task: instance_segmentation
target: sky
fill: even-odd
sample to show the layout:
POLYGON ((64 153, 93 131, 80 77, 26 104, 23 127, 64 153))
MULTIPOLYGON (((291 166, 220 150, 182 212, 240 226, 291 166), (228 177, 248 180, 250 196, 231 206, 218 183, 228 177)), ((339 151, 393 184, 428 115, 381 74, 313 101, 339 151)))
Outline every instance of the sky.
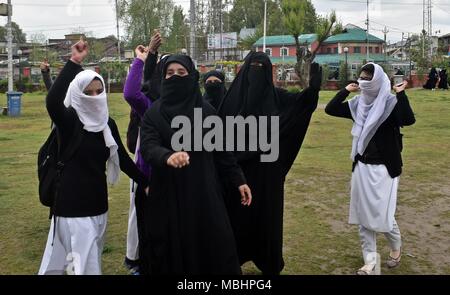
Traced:
MULTIPOLYGON (((35 34, 43 34, 50 38, 64 38, 64 34, 72 32, 75 28, 82 27, 87 31, 92 31, 94 36, 101 37, 116 33, 114 0, 12 0, 13 8, 13 21, 17 22, 26 33, 28 38, 35 34)), ((383 38, 382 30, 386 24, 388 31, 387 40, 391 42, 402 40, 402 33, 418 33, 422 30, 422 0, 370 0, 369 17, 371 21, 370 28, 370 33, 383 38)), ((337 15, 343 24, 351 23, 365 28, 366 10, 366 0, 312 0, 317 12, 321 14, 329 14, 332 9, 336 10, 337 15)), ((440 31, 437 35, 450 34, 450 0, 433 0, 433 32, 440 31)), ((175 4, 182 5, 188 14, 189 0, 174 0, 175 4)), ((4 25, 7 17, 0 17, 0 24, 4 25)), ((1 3, 6 3, 6 0, 0 0, 1 3)), ((121 34, 125 33, 122 28, 121 34)))

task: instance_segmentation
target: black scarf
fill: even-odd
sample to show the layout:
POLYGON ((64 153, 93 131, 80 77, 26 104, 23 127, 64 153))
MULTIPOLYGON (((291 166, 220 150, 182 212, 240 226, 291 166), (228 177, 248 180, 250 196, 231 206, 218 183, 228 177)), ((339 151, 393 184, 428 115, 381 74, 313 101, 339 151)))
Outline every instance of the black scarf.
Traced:
POLYGON ((205 74, 203 80, 205 91, 204 96, 203 94, 203 99, 212 105, 216 109, 218 108, 224 97, 226 93, 225 82, 225 77, 223 73, 217 70, 213 70, 205 74), (206 83, 206 80, 211 77, 216 77, 222 82, 206 83))
POLYGON ((194 108, 202 108, 202 98, 199 86, 199 75, 190 57, 185 55, 171 55, 166 61, 162 72, 161 95, 160 97, 161 101, 160 111, 166 121, 170 124, 173 118, 180 115, 186 116, 193 120, 194 108), (167 79, 165 79, 167 68, 171 63, 179 63, 185 67, 189 74, 183 77, 175 75, 167 79))
POLYGON ((235 79, 229 89, 219 108, 219 114, 222 116, 232 116, 241 115, 245 117, 250 115, 263 116, 279 115, 281 112, 281 106, 279 98, 272 79, 272 64, 269 58, 265 53, 259 52, 250 52, 245 59, 244 63, 235 79), (251 66, 252 61, 262 64, 262 66, 251 66))

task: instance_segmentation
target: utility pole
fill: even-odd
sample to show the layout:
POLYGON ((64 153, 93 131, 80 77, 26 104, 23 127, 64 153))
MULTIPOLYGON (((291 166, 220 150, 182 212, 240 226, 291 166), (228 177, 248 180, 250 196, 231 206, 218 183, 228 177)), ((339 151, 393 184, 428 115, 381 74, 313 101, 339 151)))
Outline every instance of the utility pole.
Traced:
POLYGON ((411 43, 410 34, 408 33, 408 46, 409 50, 408 48, 409 53, 408 51, 409 63, 409 78, 411 81, 412 73, 412 65, 411 48, 411 43))
POLYGON ((14 76, 13 69, 13 52, 12 43, 13 39, 12 32, 12 26, 11 22, 12 16, 12 9, 11 0, 8 0, 7 4, 8 4, 7 29, 7 34, 8 62, 8 90, 9 92, 13 91, 13 74, 14 76))
POLYGON ((115 0, 116 16, 116 22, 117 32, 117 36, 118 42, 117 40, 118 52, 118 57, 119 63, 121 60, 121 48, 120 39, 119 22, 119 15, 118 0, 115 0))
POLYGON ((367 40, 366 49, 366 62, 369 62, 369 29, 369 0, 367 0, 367 11, 366 28, 366 42, 367 40))
MULTIPOLYGON (((387 52, 386 47, 387 37, 387 33, 389 33, 389 31, 386 26, 385 26, 383 30, 382 31, 384 34, 384 61, 386 65, 387 59, 387 52)), ((402 36, 402 40, 403 42, 403 38, 402 36)))
POLYGON ((403 43, 404 37, 404 32, 402 32, 401 47, 401 55, 402 53, 401 59, 403 62, 404 52, 404 46, 405 44, 403 43))
POLYGON ((195 35, 195 27, 196 23, 195 8, 195 0, 190 0, 190 45, 190 52, 191 58, 195 60, 195 48, 196 44, 195 35))
POLYGON ((264 33, 263 42, 263 51, 265 54, 266 50, 266 37, 267 21, 267 0, 264 0, 264 20, 263 29, 264 33))
POLYGON ((224 53, 223 44, 223 33, 222 16, 222 0, 219 0, 219 9, 220 7, 219 14, 219 20, 220 38, 220 59, 223 60, 224 53))

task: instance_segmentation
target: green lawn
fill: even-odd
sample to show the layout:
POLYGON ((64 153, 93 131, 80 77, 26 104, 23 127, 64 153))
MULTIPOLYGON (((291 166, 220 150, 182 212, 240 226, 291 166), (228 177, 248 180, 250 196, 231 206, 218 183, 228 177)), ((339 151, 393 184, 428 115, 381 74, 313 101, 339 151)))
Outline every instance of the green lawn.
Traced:
MULTIPOLYGON (((309 131, 302 149, 286 181, 285 206, 284 254, 286 265, 283 274, 352 274, 362 263, 357 228, 347 224, 351 165, 349 158, 351 143, 350 128, 352 122, 326 116, 322 108, 335 92, 323 91, 321 95, 321 104, 313 117, 309 131)), ((397 217, 404 239, 404 253, 402 265, 393 272, 382 267, 383 273, 404 274, 450 274, 450 92, 428 92, 421 90, 413 90, 408 92, 417 120, 416 125, 404 129, 404 171, 401 177, 397 217)), ((26 94, 23 98, 23 115, 19 118, 0 117, 0 243, 0 274, 35 274, 38 269, 49 229, 48 210, 39 203, 37 192, 36 158, 38 149, 49 133, 50 122, 45 107, 43 94, 26 94)), ((124 258, 129 197, 127 177, 123 176, 119 186, 110 189, 110 208, 106 244, 103 257, 103 273, 108 274, 127 274, 122 264, 124 258)), ((127 125, 129 108, 118 93, 110 97, 110 114, 118 123, 124 140, 127 125)), ((379 251, 383 258, 387 258, 388 250, 384 237, 379 235, 379 251)), ((245 273, 259 273, 249 264, 244 267, 245 273)), ((1 104, 5 104, 6 98, 1 98, 1 104)))

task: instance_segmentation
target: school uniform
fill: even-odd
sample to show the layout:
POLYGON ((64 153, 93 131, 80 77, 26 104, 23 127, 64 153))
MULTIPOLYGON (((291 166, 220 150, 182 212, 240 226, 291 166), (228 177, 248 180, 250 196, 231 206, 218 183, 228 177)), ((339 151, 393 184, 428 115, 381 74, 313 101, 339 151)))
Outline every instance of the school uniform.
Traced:
POLYGON ((54 204, 51 209, 52 223, 44 256, 40 267, 39 274, 62 274, 67 271, 66 265, 74 265, 74 274, 101 274, 101 256, 107 219, 108 203, 108 193, 107 184, 117 184, 121 170, 142 185, 146 186, 147 178, 137 168, 123 146, 116 124, 109 116, 105 91, 97 96, 88 96, 83 93, 84 89, 94 78, 98 78, 105 85, 101 76, 90 70, 83 71, 79 65, 69 61, 65 66, 49 91, 46 101, 49 114, 57 129, 61 150, 65 149, 75 131, 81 129, 83 133, 81 142, 71 160, 66 163, 62 172, 54 204), (83 128, 76 128, 80 123, 83 128))
POLYGON ((375 64, 375 72, 372 81, 360 81, 361 94, 350 100, 345 101, 350 92, 345 89, 341 90, 327 105, 325 110, 328 115, 350 119, 354 122, 352 130, 353 141, 351 156, 353 163, 353 170, 351 184, 351 194, 349 210, 349 223, 359 225, 359 229, 363 254, 366 265, 372 260, 369 254, 376 252, 376 232, 384 233, 388 240, 392 250, 401 250, 401 235, 395 217, 399 179, 402 171, 402 164, 401 152, 403 148, 402 139, 400 128, 414 124, 415 118, 404 90, 395 96, 390 93, 390 82, 382 68, 375 64))

